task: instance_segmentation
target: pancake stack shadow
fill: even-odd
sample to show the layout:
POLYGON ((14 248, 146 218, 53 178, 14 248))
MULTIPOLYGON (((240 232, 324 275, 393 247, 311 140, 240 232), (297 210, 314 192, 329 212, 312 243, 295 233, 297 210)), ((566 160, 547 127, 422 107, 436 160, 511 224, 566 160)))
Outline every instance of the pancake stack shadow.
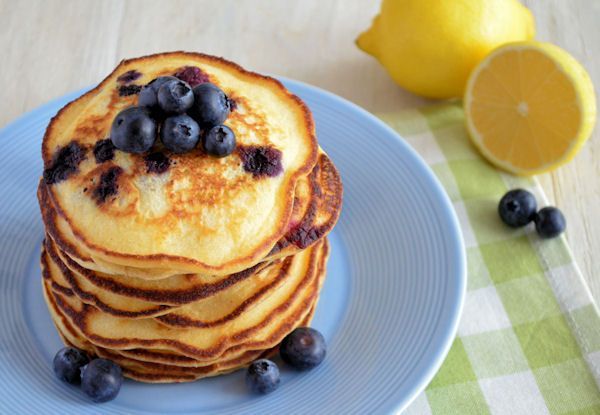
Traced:
POLYGON ((285 235, 274 245, 268 255, 250 268, 224 276, 179 273, 159 268, 138 268, 109 263, 94 254, 94 250, 80 241, 64 216, 55 205, 46 183, 40 181, 38 196, 46 231, 41 257, 44 293, 51 315, 60 335, 66 344, 85 350, 92 355, 110 359, 121 365, 126 376, 144 382, 184 382, 234 371, 261 357, 271 355, 284 337, 296 327, 310 325, 326 273, 329 245, 326 237, 337 221, 341 207, 342 187, 339 175, 329 158, 320 150, 317 163, 312 171, 298 181, 295 189, 293 209, 285 235))

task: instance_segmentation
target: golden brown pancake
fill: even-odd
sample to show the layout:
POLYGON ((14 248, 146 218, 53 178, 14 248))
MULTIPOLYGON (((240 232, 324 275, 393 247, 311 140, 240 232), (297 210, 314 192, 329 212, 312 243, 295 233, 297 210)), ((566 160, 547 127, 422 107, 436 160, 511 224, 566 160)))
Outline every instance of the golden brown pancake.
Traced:
POLYGON ((44 278, 50 282, 54 290, 64 293, 68 291, 72 293, 82 301, 86 303, 94 306, 103 312, 122 317, 133 318, 141 318, 157 316, 168 312, 175 308, 174 306, 152 303, 140 300, 119 296, 111 293, 107 293, 86 282, 85 279, 78 278, 76 273, 72 272, 61 260, 48 238, 46 239, 45 245, 42 251, 41 261, 44 278))
MULTIPOLYGON (((122 367, 124 375, 130 378, 144 382, 157 383, 188 382, 201 378, 223 374, 245 366, 252 361, 258 358, 267 357, 274 353, 276 349, 256 350, 250 350, 216 364, 203 364, 191 358, 166 352, 141 350, 117 350, 113 351, 95 346, 80 337, 70 325, 67 319, 61 316, 55 304, 49 299, 50 310, 59 333, 65 344, 84 350, 93 356, 108 358, 116 362, 122 367)), ((298 326, 308 326, 314 313, 314 306, 306 317, 298 326)))
MULTIPOLYGON (((65 317, 61 316, 59 311, 51 296, 44 289, 44 294, 47 300, 53 319, 61 337, 65 344, 87 351, 90 355, 107 358, 116 362, 122 367, 124 375, 135 380, 152 383, 179 382, 192 381, 201 378, 223 374, 245 366, 256 359, 267 356, 273 353, 273 349, 259 350, 250 350, 222 361, 203 365, 195 361, 196 365, 172 365, 173 358, 166 363, 149 362, 128 357, 120 351, 113 351, 95 346, 80 336, 65 317)), ((314 312, 314 306, 307 317, 299 325, 308 325, 314 312)), ((192 360, 183 356, 176 356, 182 359, 192 360)))
POLYGON ((295 190, 294 207, 286 234, 280 239, 266 258, 267 261, 295 254, 300 251, 309 247, 317 241, 324 237, 333 229, 341 213, 343 190, 340 176, 332 161, 321 149, 320 151, 317 164, 305 180, 299 180, 295 190))
POLYGON ((306 106, 277 80, 250 72, 222 59, 194 53, 174 52, 123 61, 110 75, 95 88, 63 108, 51 122, 44 137, 42 149, 48 193, 53 204, 80 243, 93 253, 95 262, 103 261, 128 267, 170 269, 183 273, 226 275, 249 268, 263 259, 285 233, 292 212, 294 191, 297 181, 312 170, 317 160, 317 146, 311 114, 306 106), (236 108, 225 122, 236 133, 237 147, 235 154, 220 159, 209 156, 199 149, 183 154, 172 154, 157 144, 153 151, 160 153, 168 169, 156 172, 147 156, 117 151, 113 159, 99 163, 91 152, 96 143, 108 137, 112 122, 119 111, 136 103, 136 95, 122 96, 120 77, 127 72, 137 71, 141 76, 127 87, 144 84, 159 76, 172 74, 187 66, 197 67, 236 102, 236 108), (108 198, 98 191, 109 177, 112 190, 108 198), (252 170, 257 164, 282 166, 266 175, 264 169, 252 170))
MULTIPOLYGON (((322 150, 319 154, 318 162, 310 173, 298 181, 295 191, 293 210, 285 235, 278 241, 269 254, 262 262, 269 262, 277 258, 288 256, 308 247, 328 234, 335 224, 340 215, 342 196, 342 186, 339 174, 331 161, 322 150)), ((51 238, 70 259, 63 262, 68 263, 75 261, 81 268, 98 271, 108 275, 115 275, 115 280, 119 280, 121 276, 133 277, 147 279, 161 279, 172 276, 173 270, 152 269, 152 270, 128 267, 107 263, 101 260, 97 263, 93 257, 93 253, 80 245, 72 233, 67 223, 53 207, 50 199, 47 195, 47 187, 42 181, 38 190, 38 196, 47 231, 51 238)), ((123 282, 117 281, 112 287, 119 287, 123 282)), ((214 276, 210 276, 209 281, 214 282, 214 276)), ((92 279, 98 282, 98 277, 92 279)))
POLYGON ((60 311, 81 334, 85 338, 95 345, 112 349, 152 348, 177 352, 201 361, 209 362, 225 357, 225 352, 229 354, 248 349, 261 349, 273 347, 289 332, 290 328, 305 318, 316 299, 325 273, 322 260, 327 254, 327 244, 319 243, 312 248, 322 251, 321 258, 308 261, 297 261, 289 268, 293 276, 277 288, 265 299, 254 307, 224 324, 213 327, 182 329, 169 328, 151 318, 143 319, 130 319, 114 317, 80 301, 75 295, 69 296, 60 290, 56 290, 46 281, 51 296, 60 311))
MULTIPOLYGON (((56 290, 56 286, 50 285, 51 277, 44 271, 45 287, 47 299, 51 313, 59 331, 66 343, 83 349, 94 355, 110 358, 120 364, 123 368, 125 375, 131 378, 146 382, 176 382, 191 381, 199 378, 226 373, 248 364, 253 360, 271 351, 267 349, 255 349, 259 345, 254 341, 237 345, 227 350, 220 358, 213 361, 200 361, 187 356, 165 350, 140 349, 124 350, 111 350, 100 347, 85 339, 79 330, 74 328, 56 305, 52 291, 56 291, 67 297, 76 297, 72 291, 68 289, 56 290)), ((270 336, 281 336, 288 332, 295 327, 288 320, 270 336)), ((318 271, 319 277, 319 287, 323 280, 327 256, 325 251, 319 261, 318 271)), ((304 319, 295 326, 306 325, 310 322, 318 296, 314 295, 309 312, 304 319)), ((43 262, 43 268, 46 269, 47 263, 43 262)), ((273 345, 279 343, 278 339, 273 345)))
MULTIPOLYGON (((235 293, 246 292, 251 289, 257 291, 264 288, 271 280, 276 280, 278 273, 276 269, 268 269, 278 265, 282 260, 278 260, 269 264, 265 264, 254 273, 250 272, 224 278, 213 284, 194 284, 193 276, 172 277, 172 279, 184 280, 185 284, 182 284, 182 289, 164 290, 155 289, 151 291, 153 300, 149 301, 136 298, 141 296, 133 294, 129 296, 117 294, 91 283, 79 273, 82 269, 74 270, 66 265, 50 239, 47 238, 42 256, 42 262, 47 263, 46 272, 51 275, 53 281, 58 284, 73 291, 81 301, 94 306, 104 312, 117 316, 131 318, 141 318, 158 316, 172 311, 181 305, 166 305, 167 302, 171 302, 174 296, 188 303, 202 301, 209 298, 216 297, 222 299, 233 311, 245 298, 238 298, 236 303, 235 293)), ((248 301, 247 306, 251 305, 253 301, 248 301)), ((169 281, 161 280, 164 284, 169 281)), ((291 262, 291 257, 286 261, 291 262)), ((217 301, 216 298, 209 301, 217 301)))
MULTIPOLYGON (((115 294, 91 284, 64 265, 51 242, 47 239, 45 248, 42 254, 45 270, 51 280, 62 287, 71 289, 80 300, 114 316, 133 318, 142 318, 160 316, 159 322, 176 327, 207 327, 222 324, 252 307, 267 296, 290 276, 289 270, 294 261, 299 261, 306 257, 306 261, 310 260, 309 256, 319 256, 321 251, 311 250, 279 260, 247 278, 236 281, 220 290, 214 290, 207 296, 188 305, 179 307, 164 305, 165 300, 159 296, 152 302, 115 294)), ((171 293, 165 292, 165 298, 171 293)))
MULTIPOLYGON (((201 300, 243 281, 253 274, 252 269, 230 276, 204 278, 197 275, 180 275, 155 281, 136 278, 115 276, 104 274, 86 269, 56 248, 52 238, 47 238, 48 254, 53 263, 61 269, 61 277, 68 280, 65 284, 75 292, 81 300, 113 315, 136 318, 165 314, 175 306, 201 300)), ((329 190, 337 190, 339 181, 333 179, 327 180, 330 163, 324 154, 320 162, 310 175, 312 180, 300 181, 302 189, 297 188, 296 193, 307 197, 297 198, 307 203, 295 203, 295 215, 299 220, 293 229, 304 226, 301 221, 314 229, 329 228, 338 217, 334 214, 339 213, 338 203, 328 202, 332 197, 337 200, 340 196, 338 192, 332 194, 329 190), (323 207, 329 205, 330 211, 323 207)), ((296 252, 300 249, 297 244, 282 239, 278 244, 284 247, 279 253, 288 252, 296 252)), ((182 325, 187 319, 173 316, 165 319, 166 323, 177 321, 182 325)), ((307 238, 318 238, 320 234, 316 231, 307 238)), ((253 270, 257 271, 268 264, 263 263, 253 270)), ((226 293, 220 297, 225 298, 226 293)), ((191 324, 204 324, 196 322, 191 324)))

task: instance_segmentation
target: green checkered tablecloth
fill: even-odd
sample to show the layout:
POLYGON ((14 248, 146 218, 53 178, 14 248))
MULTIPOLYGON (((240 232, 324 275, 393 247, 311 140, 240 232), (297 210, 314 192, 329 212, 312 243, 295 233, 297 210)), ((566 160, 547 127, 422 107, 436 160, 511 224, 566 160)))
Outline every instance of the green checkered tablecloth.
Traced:
POLYGON ((458 103, 380 116, 414 147, 430 166, 447 191, 461 224, 468 259, 468 289, 457 337, 441 369, 427 388, 407 410, 407 414, 600 414, 600 314, 563 237, 541 241, 532 226, 516 230, 504 226, 497 214, 497 202, 507 190, 518 187, 529 189, 537 196, 539 206, 547 205, 547 201, 537 182, 502 173, 483 160, 471 145, 464 127, 464 114, 458 103))

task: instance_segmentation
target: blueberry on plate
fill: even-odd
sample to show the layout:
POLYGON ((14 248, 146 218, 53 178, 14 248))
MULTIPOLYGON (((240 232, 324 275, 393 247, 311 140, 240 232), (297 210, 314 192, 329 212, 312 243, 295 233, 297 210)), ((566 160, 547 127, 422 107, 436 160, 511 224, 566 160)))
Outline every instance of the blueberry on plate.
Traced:
POLYGON ((148 151, 153 145, 156 139, 157 131, 156 122, 152 119, 147 111, 140 107, 130 107, 118 113, 112 124, 110 136, 112 142, 117 149, 131 153, 142 153, 148 151))
POLYGON ((158 90, 157 96, 160 109, 167 114, 178 114, 183 113, 189 109, 190 109, 194 102, 194 94, 191 87, 184 81, 178 79, 176 80, 170 80, 164 83, 158 90))
POLYGON ((519 227, 524 226, 533 220, 537 209, 537 203, 533 194, 523 189, 517 189, 507 192, 501 199, 498 206, 498 212, 503 222, 509 226, 514 227, 519 227))
POLYGON ((221 124, 226 120, 230 112, 230 103, 225 93, 215 85, 209 82, 198 85, 193 89, 194 97, 194 104, 190 111, 190 115, 196 119, 201 126, 205 127, 209 127, 221 124))
POLYGON ((119 393, 123 380, 122 371, 119 365, 107 359, 94 359, 81 369, 81 386, 84 393, 90 397, 92 401, 99 403, 106 402, 114 399, 119 393))
POLYGON ((205 133, 202 139, 203 149, 210 155, 217 157, 223 157, 232 153, 236 146, 236 140, 235 135, 231 129, 224 125, 218 125, 213 127, 205 133))
POLYGON ((166 118, 161 128, 160 134, 162 142, 167 149, 175 153, 183 153, 194 149, 199 140, 200 134, 200 128, 197 122, 189 116, 185 114, 178 115, 166 118))
POLYGON ((280 374, 278 366, 273 362, 267 359, 260 359, 255 361, 248 367, 246 375, 246 383, 248 387, 252 392, 260 394, 267 394, 277 389, 280 383, 280 374))
POLYGON ((555 207, 545 207, 537 213, 534 219, 537 233, 543 238, 552 238, 561 234, 566 229, 566 220, 560 210, 555 207))
POLYGON ((158 108, 158 99, 157 94, 160 87, 165 83, 172 80, 177 80, 178 78, 171 76, 162 76, 157 78, 156 78, 146 85, 140 92, 138 96, 138 105, 149 108, 154 109, 158 108))
POLYGON ((70 347, 64 347, 57 352, 53 360, 53 368, 54 372, 59 379, 65 382, 76 385, 81 383, 81 376, 80 371, 82 367, 89 363, 90 359, 86 353, 78 349, 70 347))
POLYGON ((280 345, 280 355, 284 362, 299 370, 306 370, 311 369, 319 365, 325 357, 326 353, 326 346, 325 339, 319 331, 309 327, 301 327, 297 328, 284 338, 280 345))

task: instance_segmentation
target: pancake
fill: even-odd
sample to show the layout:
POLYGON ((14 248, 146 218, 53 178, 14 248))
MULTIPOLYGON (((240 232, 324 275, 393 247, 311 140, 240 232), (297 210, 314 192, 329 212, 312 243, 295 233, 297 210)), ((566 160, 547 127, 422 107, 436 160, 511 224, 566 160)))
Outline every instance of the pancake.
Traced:
MULTIPOLYGON (((224 365, 230 365, 234 368, 246 365, 266 352, 270 351, 280 342, 282 337, 272 341, 272 345, 265 349, 256 349, 257 342, 250 342, 244 347, 239 345, 225 352, 221 358, 205 362, 194 360, 188 357, 171 354, 170 356, 179 358, 167 360, 169 363, 164 363, 157 367, 155 362, 148 362, 140 359, 127 357, 126 353, 130 352, 135 356, 137 350, 130 351, 126 350, 111 350, 99 347, 90 342, 79 334, 76 329, 64 327, 71 324, 69 319, 60 314, 55 314, 53 318, 61 336, 67 344, 71 344, 78 348, 82 349, 93 355, 104 356, 108 357, 110 352, 110 358, 118 362, 125 370, 132 367, 139 373, 155 372, 167 371, 171 378, 174 372, 183 373, 191 380, 222 373, 220 372, 212 373, 214 368, 222 369, 224 365), (178 362, 183 359, 187 360, 183 365, 178 362), (206 371, 207 367, 211 369, 211 374, 206 371), (188 377, 193 374, 193 379, 188 377), (173 362, 177 364, 168 364, 173 362)), ((283 328, 283 336, 296 327, 308 325, 312 317, 316 301, 315 297, 308 313, 303 319, 283 328)), ((45 291, 51 311, 60 313, 60 309, 54 303, 54 296, 49 288, 45 285, 45 291)), ((165 356, 166 353, 149 352, 152 354, 165 356)), ((146 357, 148 353, 144 352, 142 356, 146 357)))
MULTIPOLYGON (((44 295, 48 303, 53 320, 61 337, 66 345, 81 349, 93 356, 103 357, 114 361, 122 367, 125 376, 140 381, 154 383, 164 383, 193 381, 200 378, 218 375, 232 371, 245 366, 254 360, 272 354, 274 349, 260 350, 251 350, 221 362, 195 367, 177 366, 169 364, 152 363, 126 357, 116 352, 94 346, 78 334, 65 317, 61 316, 56 305, 48 294, 48 291, 44 290, 44 295)), ((304 325, 308 324, 312 315, 312 310, 309 316, 300 324, 304 325)))
MULTIPOLYGON (((49 295, 56 304, 61 313, 82 336, 94 345, 112 349, 152 348, 180 353, 203 362, 211 362, 248 349, 264 349, 276 346, 285 335, 307 316, 318 296, 318 292, 325 273, 321 259, 315 259, 310 261, 294 262, 290 268, 291 278, 272 292, 269 296, 254 307, 224 324, 214 327, 186 329, 175 329, 166 327, 150 318, 138 320, 114 317, 80 301, 76 297, 52 290, 49 284, 45 282, 49 295)), ((319 249, 325 258, 328 251, 326 240, 310 249, 319 249)))
MULTIPOLYGON (((319 251, 311 249, 268 265, 263 269, 247 278, 239 280, 220 290, 213 290, 205 297, 177 310, 172 306, 163 305, 164 301, 161 297, 157 297, 154 302, 118 295, 106 290, 96 287, 64 265, 51 243, 47 239, 46 248, 42 254, 42 261, 47 261, 48 272, 55 283, 73 291, 81 301, 94 306, 106 313, 116 316, 132 318, 141 318, 171 314, 158 321, 177 327, 205 327, 218 325, 245 311, 261 300, 290 276, 289 271, 294 261, 311 261, 310 257, 320 255, 319 251)), ((171 293, 165 292, 165 298, 171 293)))
POLYGON ((268 267, 234 288, 237 291, 233 294, 222 292, 205 300, 195 302, 170 311, 155 318, 160 323, 173 328, 211 328, 224 324, 237 316, 244 316, 257 304, 268 301, 280 291, 284 289, 289 279, 294 277, 294 270, 298 261, 314 264, 315 269, 306 272, 315 272, 320 282, 325 272, 325 266, 329 251, 329 246, 326 239, 317 246, 305 250, 293 256, 289 256, 272 266, 268 267), (227 307, 227 315, 221 311, 224 302, 229 303, 227 307), (231 298, 238 298, 237 302, 231 298))
POLYGON ((65 294, 68 293, 78 297, 79 300, 86 303, 94 306, 103 312, 116 316, 131 318, 141 318, 157 316, 169 312, 174 308, 173 306, 151 303, 140 300, 120 297, 99 291, 89 290, 90 287, 79 283, 74 273, 69 270, 60 260, 60 259, 47 242, 43 249, 41 259, 43 277, 51 284, 52 290, 65 294))
MULTIPOLYGON (((188 382, 202 378, 226 373, 240 368, 259 358, 268 357, 275 352, 276 348, 261 350, 251 350, 216 364, 201 365, 196 361, 188 357, 162 352, 155 352, 144 350, 135 350, 113 351, 94 346, 79 336, 75 330, 70 326, 66 318, 60 316, 55 304, 51 300, 47 300, 52 317, 60 335, 66 345, 84 350, 91 355, 111 359, 121 366, 126 377, 145 382, 154 383, 188 382), (146 361, 149 355, 156 360, 158 355, 158 361, 146 361)), ((298 326, 308 326, 314 313, 314 305, 307 317, 298 326)))
POLYGON ((295 190, 294 207, 287 231, 283 237, 278 241, 266 258, 269 261, 295 254, 309 247, 317 241, 323 238, 332 230, 340 216, 342 204, 343 190, 341 179, 339 173, 326 153, 320 150, 317 163, 309 175, 303 180, 299 180, 295 190))
MULTIPOLYGON (((161 361, 148 361, 147 353, 142 353, 142 359, 138 358, 140 355, 132 354, 130 350, 124 350, 108 351, 111 355, 106 355, 118 362, 122 367, 131 368, 135 365, 136 372, 141 372, 146 375, 150 373, 155 377, 154 383, 159 383, 172 382, 177 373, 181 373, 186 379, 175 380, 178 382, 189 381, 211 376, 223 374, 246 366, 253 361, 260 358, 267 358, 276 353, 277 347, 264 350, 251 350, 243 353, 236 357, 232 357, 225 362, 221 364, 220 369, 224 369, 228 371, 211 374, 205 372, 206 366, 198 366, 198 362, 183 356, 170 354, 166 356, 167 358, 161 361), (173 356, 179 358, 174 362, 173 356), (168 375, 167 379, 163 379, 164 375, 168 375), (185 359, 189 359, 187 361, 181 362, 185 359), (235 363, 238 367, 233 367, 235 363), (193 371, 198 368, 198 372, 193 371)), ((298 323, 297 327, 309 326, 314 314, 316 303, 302 322, 298 323)), ((136 379, 146 381, 132 376, 128 376, 136 379)), ((158 353, 159 357, 165 353, 158 353)), ((103 349, 104 353, 108 350, 103 349)))
POLYGON ((134 361, 119 355, 108 350, 95 348, 94 355, 112 360, 121 366, 126 372, 126 376, 133 378, 137 380, 142 380, 153 383, 178 382, 183 382, 192 381, 203 378, 226 374, 246 366, 255 360, 270 354, 271 350, 261 351, 250 351, 245 353, 238 357, 201 367, 188 367, 180 368, 162 364, 134 361))
MULTIPOLYGON (((59 285, 72 290, 82 302, 95 306, 102 311, 116 316, 132 318, 141 318, 161 315, 173 310, 178 305, 164 305, 175 297, 182 299, 182 303, 188 303, 214 297, 211 301, 223 300, 223 305, 233 310, 246 300, 239 294, 253 290, 257 291, 264 288, 271 281, 277 278, 277 270, 273 269, 280 261, 266 264, 254 273, 243 273, 225 278, 213 284, 195 284, 193 276, 176 278, 185 281, 181 289, 163 290, 152 290, 152 301, 140 299, 133 292, 131 296, 120 295, 90 283, 76 271, 72 270, 62 262, 61 256, 50 241, 46 239, 46 247, 42 255, 42 260, 49 263, 47 272, 52 273, 52 280, 59 285)), ((221 308, 213 308, 213 312, 217 312, 221 308)), ((248 306, 253 302, 248 301, 248 306)), ((311 254, 317 254, 313 250, 311 254)))
MULTIPOLYGON (((180 367, 200 367, 205 365, 206 363, 190 357, 181 354, 163 350, 153 349, 125 349, 121 350, 113 350, 113 352, 137 362, 141 362, 158 363, 180 367)), ((313 318, 318 299, 317 298, 308 314, 296 327, 309 326, 313 318)), ((237 353, 230 353, 230 358, 234 358, 241 355, 239 352, 237 353)))
MULTIPOLYGON (((311 172, 299 180, 296 187, 292 214, 285 235, 278 241, 269 254, 262 262, 269 262, 282 257, 292 255, 308 247, 328 234, 338 220, 341 208, 342 194, 342 186, 339 174, 331 161, 324 152, 320 151, 317 163, 311 172)), ((58 215, 46 193, 47 187, 42 181, 38 190, 38 196, 47 230, 52 240, 74 261, 82 268, 99 271, 111 275, 116 275, 116 280, 121 276, 133 277, 147 279, 161 279, 172 276, 174 270, 162 269, 143 269, 111 264, 94 257, 93 253, 80 245, 72 233, 67 222, 58 215)), ((129 284, 122 281, 116 281, 116 287, 129 284)), ((214 282, 214 276, 210 276, 210 280, 214 282)))
POLYGON ((79 243, 94 254, 94 260, 133 268, 175 270, 179 273, 196 273, 208 275, 227 275, 247 269, 262 260, 285 234, 292 211, 296 182, 313 169, 317 160, 317 146, 311 114, 302 101, 288 91, 277 80, 247 71, 229 61, 201 54, 174 52, 123 61, 110 75, 95 88, 61 109, 48 126, 42 146, 47 191, 55 209, 66 222, 79 243), (238 145, 234 154, 220 159, 208 156, 199 149, 183 154, 172 154, 158 144, 152 149, 168 159, 166 172, 156 173, 152 167, 153 160, 141 155, 116 151, 113 160, 97 163, 91 150, 99 141, 107 138, 114 118, 119 111, 136 103, 136 95, 120 95, 122 75, 136 71, 141 76, 126 88, 132 91, 159 76, 173 74, 186 66, 195 66, 234 100, 236 107, 225 123, 235 132, 238 145), (101 200, 96 196, 107 179, 114 194, 101 200), (267 175, 251 168, 257 165, 282 166, 267 175))
POLYGON ((188 306, 176 309, 161 305, 155 305, 137 300, 120 299, 116 296, 104 296, 82 291, 80 287, 71 283, 73 279, 73 274, 57 265, 52 258, 52 254, 46 255, 50 249, 42 254, 42 263, 45 277, 54 283, 52 290, 64 293, 67 289, 72 292, 84 303, 93 305, 101 311, 115 316, 131 318, 143 318, 155 316, 161 316, 156 320, 169 326, 178 327, 215 327, 227 323, 255 305, 266 297, 270 295, 290 277, 290 271, 295 263, 303 261, 308 264, 320 256, 319 260, 323 261, 323 256, 321 252, 315 249, 308 250, 294 257, 289 257, 266 268, 252 277, 239 284, 208 298, 195 302, 188 306))

